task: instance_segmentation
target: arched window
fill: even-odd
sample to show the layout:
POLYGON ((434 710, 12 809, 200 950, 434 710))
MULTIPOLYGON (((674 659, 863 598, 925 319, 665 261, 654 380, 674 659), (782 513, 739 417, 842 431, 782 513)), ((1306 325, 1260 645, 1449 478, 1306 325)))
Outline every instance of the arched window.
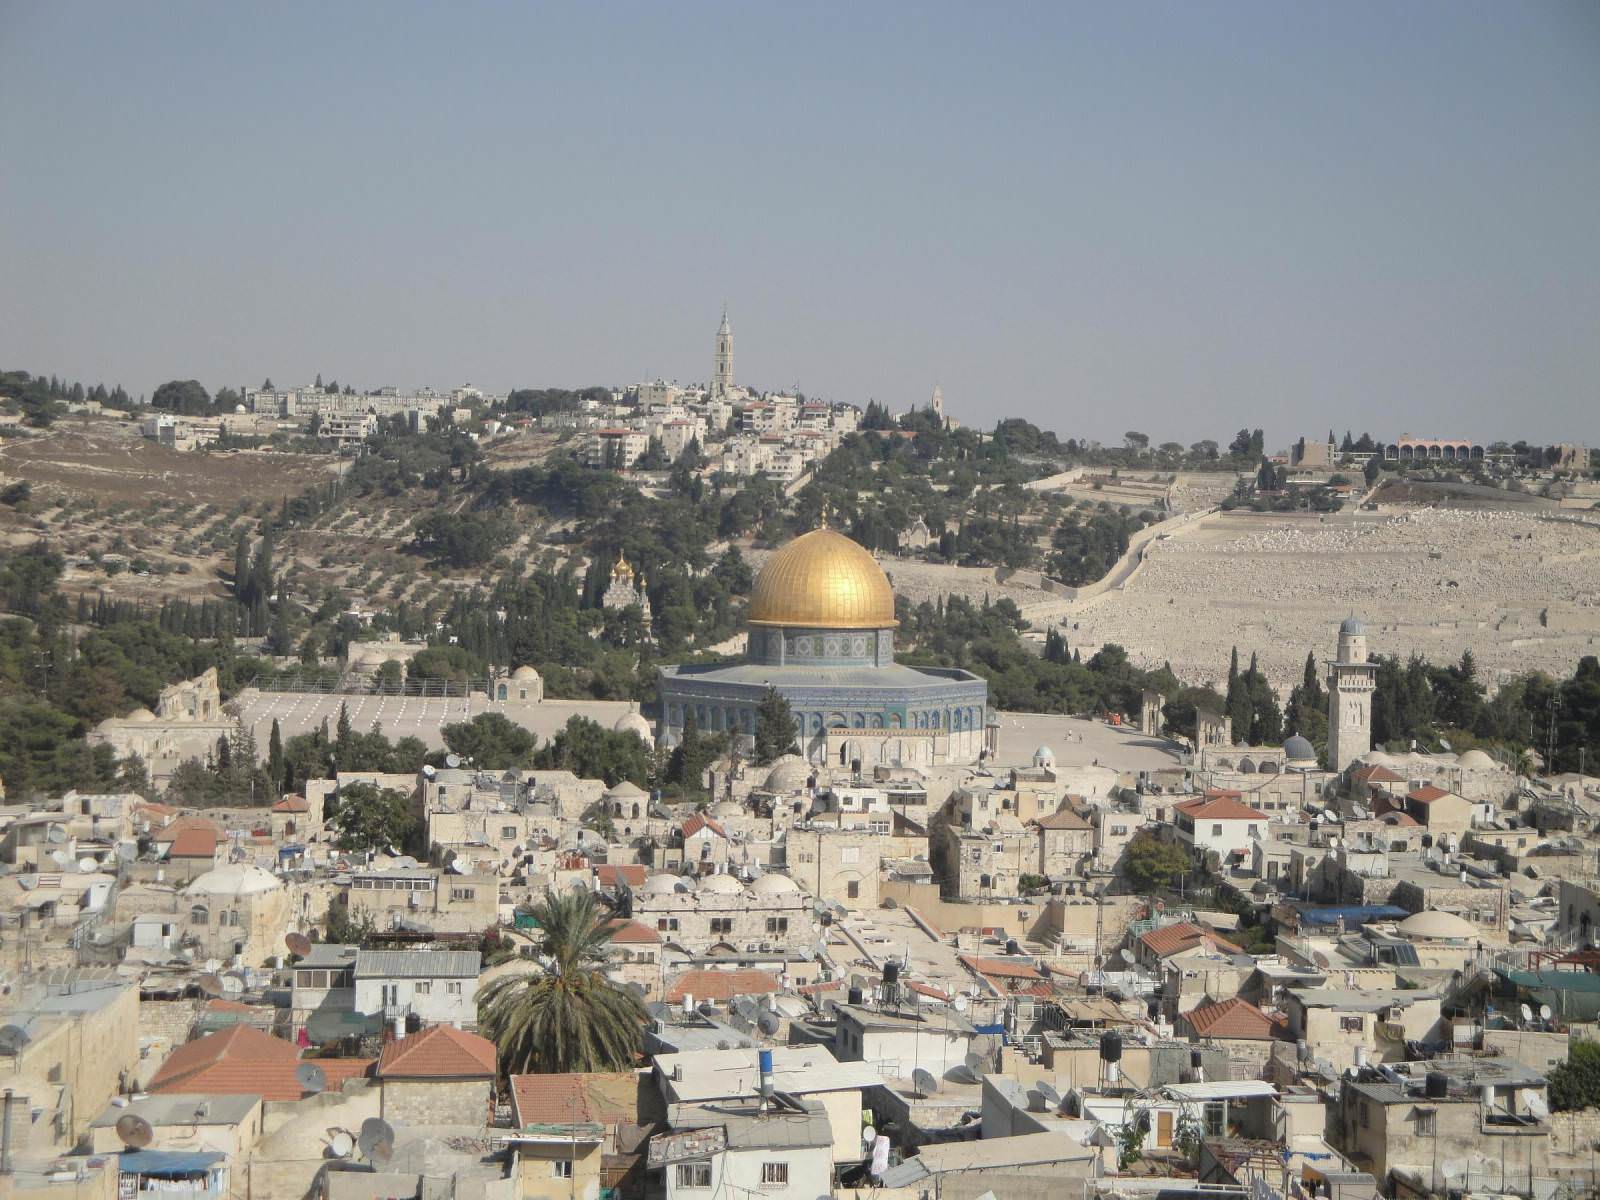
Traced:
POLYGON ((197 904, 191 908, 190 917, 191 924, 198 925, 207 925, 209 922, 209 913, 207 908, 203 905, 197 904))

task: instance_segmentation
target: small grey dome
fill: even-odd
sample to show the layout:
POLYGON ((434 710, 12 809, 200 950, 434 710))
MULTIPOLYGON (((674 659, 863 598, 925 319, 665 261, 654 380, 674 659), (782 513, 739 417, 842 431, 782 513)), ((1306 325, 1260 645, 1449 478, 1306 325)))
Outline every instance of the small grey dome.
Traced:
POLYGON ((1352 616, 1343 621, 1340 628, 1341 635, 1363 635, 1367 632, 1361 619, 1352 616))
POLYGON ((1314 746, 1309 740, 1298 734, 1294 734, 1286 740, 1283 746, 1286 758, 1289 762, 1316 761, 1317 755, 1314 746))

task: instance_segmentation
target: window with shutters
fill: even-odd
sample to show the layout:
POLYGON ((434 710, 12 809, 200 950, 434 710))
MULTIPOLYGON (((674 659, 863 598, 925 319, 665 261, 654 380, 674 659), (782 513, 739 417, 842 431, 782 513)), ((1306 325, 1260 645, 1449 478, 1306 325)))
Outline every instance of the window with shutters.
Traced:
POLYGON ((788 1164, 784 1162, 765 1162, 762 1166, 762 1185, 767 1186, 788 1186, 788 1164))
POLYGON ((711 1166, 709 1162, 699 1162, 697 1163, 682 1163, 677 1165, 676 1184, 679 1189, 703 1189, 711 1187, 711 1166))

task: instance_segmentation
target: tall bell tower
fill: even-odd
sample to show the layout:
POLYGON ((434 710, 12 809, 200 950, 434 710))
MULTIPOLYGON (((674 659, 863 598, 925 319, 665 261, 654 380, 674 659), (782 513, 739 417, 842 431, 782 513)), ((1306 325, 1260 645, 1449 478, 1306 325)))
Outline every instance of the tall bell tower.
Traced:
POLYGON ((1365 626, 1353 616, 1344 621, 1340 627, 1336 660, 1328 665, 1328 732, 1327 751, 1328 765, 1331 770, 1341 772, 1371 750, 1372 694, 1375 688, 1376 667, 1369 662, 1365 626))
POLYGON ((725 307, 717 333, 715 347, 715 362, 711 393, 713 399, 730 399, 734 385, 733 366, 733 336, 725 307))

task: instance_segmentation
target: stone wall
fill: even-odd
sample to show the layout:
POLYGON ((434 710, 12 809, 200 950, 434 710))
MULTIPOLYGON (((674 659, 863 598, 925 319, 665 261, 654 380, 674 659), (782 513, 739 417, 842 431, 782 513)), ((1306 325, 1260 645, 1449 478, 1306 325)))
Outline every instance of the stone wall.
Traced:
POLYGON ((491 1085, 488 1081, 414 1080, 384 1080, 382 1087, 382 1116, 386 1121, 417 1125, 471 1124, 487 1122, 491 1114, 491 1085))
POLYGON ((1552 1113, 1550 1119, 1551 1128, 1550 1147, 1552 1153, 1570 1155, 1576 1157, 1587 1157, 1591 1150, 1600 1139, 1600 1109, 1590 1108, 1579 1110, 1552 1113))

